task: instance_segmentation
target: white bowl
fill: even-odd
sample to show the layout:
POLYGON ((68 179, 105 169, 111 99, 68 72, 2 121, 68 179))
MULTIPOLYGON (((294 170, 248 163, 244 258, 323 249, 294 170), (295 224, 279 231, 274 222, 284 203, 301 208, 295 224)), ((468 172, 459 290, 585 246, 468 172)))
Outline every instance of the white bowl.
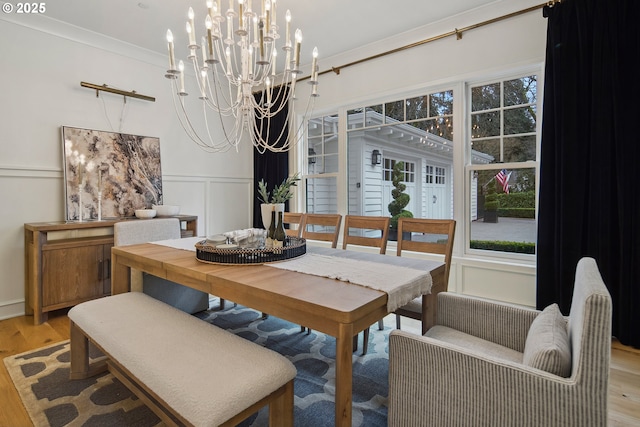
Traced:
POLYGON ((152 218, 156 216, 156 210, 152 209, 137 209, 139 210, 135 210, 135 215, 136 217, 142 219, 147 218, 152 218))
POLYGON ((180 210, 180 206, 174 205, 152 205, 152 208, 156 210, 158 216, 174 216, 179 214, 180 210))

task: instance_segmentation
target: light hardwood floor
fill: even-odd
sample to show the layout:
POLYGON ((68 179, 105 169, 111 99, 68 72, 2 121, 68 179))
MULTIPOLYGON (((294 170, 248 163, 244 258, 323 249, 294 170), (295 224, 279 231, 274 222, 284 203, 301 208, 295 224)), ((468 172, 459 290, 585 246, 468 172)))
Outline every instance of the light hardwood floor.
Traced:
MULTIPOLYGON (((624 346, 615 340, 612 344, 612 350, 609 401, 609 427, 626 426, 640 426, 640 350, 624 346)), ((0 321, 0 358, 34 349, 69 338, 69 319, 64 312, 51 315, 48 321, 38 326, 33 326, 33 318, 28 315, 0 321)), ((0 427, 14 427, 33 426, 23 406, 3 363, 0 367, 0 427)), ((420 329, 415 325, 408 323, 403 318, 403 329, 409 330, 420 329)), ((391 325, 396 320, 388 319, 384 322, 391 325)), ((371 332, 375 333, 375 326, 371 332)))

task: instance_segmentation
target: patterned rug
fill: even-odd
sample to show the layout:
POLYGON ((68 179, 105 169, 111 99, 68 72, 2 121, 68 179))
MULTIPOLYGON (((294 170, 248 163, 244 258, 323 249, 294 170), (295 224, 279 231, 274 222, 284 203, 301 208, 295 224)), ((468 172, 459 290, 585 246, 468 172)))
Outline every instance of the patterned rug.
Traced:
MULTIPOLYGON (((162 426, 157 417, 116 379, 108 373, 84 380, 69 380, 69 347, 67 340, 44 348, 5 358, 4 362, 27 410, 35 426, 162 426)), ((294 363, 298 371, 295 383, 294 415, 295 425, 303 427, 334 426, 335 368, 335 338, 313 331, 309 334, 300 332, 300 326, 271 316, 262 321, 260 312, 238 306, 219 311, 212 310, 196 314, 202 319, 285 355, 294 363)), ((362 356, 362 333, 360 337, 359 347, 353 358, 353 426, 387 426, 388 356, 388 335, 392 327, 390 319, 383 332, 373 326, 367 356, 362 356)), ((257 427, 268 426, 268 410, 264 408, 240 425, 244 427, 257 427)), ((93 349, 91 357, 100 357, 99 351, 93 349)))

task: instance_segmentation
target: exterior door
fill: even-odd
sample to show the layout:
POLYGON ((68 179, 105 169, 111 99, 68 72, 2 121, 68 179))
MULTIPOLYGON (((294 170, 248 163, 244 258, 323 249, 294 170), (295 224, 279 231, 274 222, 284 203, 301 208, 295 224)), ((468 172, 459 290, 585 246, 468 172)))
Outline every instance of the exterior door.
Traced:
POLYGON ((448 218, 447 209, 448 204, 447 195, 446 168, 427 163, 425 171, 425 185, 424 189, 425 199, 425 208, 424 217, 434 219, 444 219, 448 218))

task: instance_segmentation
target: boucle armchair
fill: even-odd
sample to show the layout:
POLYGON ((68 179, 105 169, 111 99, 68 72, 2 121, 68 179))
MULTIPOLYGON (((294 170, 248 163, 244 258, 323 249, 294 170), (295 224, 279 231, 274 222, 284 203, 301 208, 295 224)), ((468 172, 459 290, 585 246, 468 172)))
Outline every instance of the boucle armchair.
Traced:
POLYGON ((592 258, 582 258, 577 265, 570 315, 566 318, 561 315, 555 303, 541 311, 448 293, 439 293, 436 325, 423 336, 396 330, 391 332, 389 355, 389 399, 388 426, 607 426, 607 398, 611 344, 611 327, 612 305, 609 293, 592 258))

